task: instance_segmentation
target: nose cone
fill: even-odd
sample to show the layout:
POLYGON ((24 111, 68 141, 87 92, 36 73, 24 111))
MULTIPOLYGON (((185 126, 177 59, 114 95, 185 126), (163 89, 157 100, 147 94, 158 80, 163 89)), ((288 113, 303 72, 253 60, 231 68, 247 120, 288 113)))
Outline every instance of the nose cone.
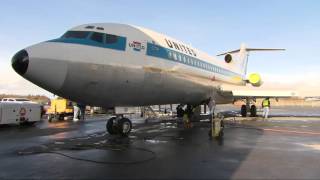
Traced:
POLYGON ((28 54, 26 50, 22 50, 18 52, 13 56, 12 61, 12 66, 15 71, 22 76, 23 75, 25 74, 28 68, 29 64, 29 58, 28 54))

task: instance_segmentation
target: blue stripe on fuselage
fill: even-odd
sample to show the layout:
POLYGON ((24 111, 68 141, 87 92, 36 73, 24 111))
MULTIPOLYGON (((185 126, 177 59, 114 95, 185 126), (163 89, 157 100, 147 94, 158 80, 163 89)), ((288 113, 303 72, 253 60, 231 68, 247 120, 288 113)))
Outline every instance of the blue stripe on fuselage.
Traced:
POLYGON ((105 48, 117 50, 125 51, 126 47, 126 38, 124 37, 118 37, 118 39, 116 43, 108 44, 104 43, 100 43, 86 38, 85 39, 69 38, 60 38, 47 41, 48 42, 56 42, 67 43, 76 44, 92 46, 103 48, 105 48))
POLYGON ((164 59, 175 62, 180 63, 207 71, 216 73, 221 74, 227 76, 238 76, 242 77, 242 75, 231 71, 220 67, 191 56, 163 47, 152 43, 148 43, 147 46, 147 55, 164 59))

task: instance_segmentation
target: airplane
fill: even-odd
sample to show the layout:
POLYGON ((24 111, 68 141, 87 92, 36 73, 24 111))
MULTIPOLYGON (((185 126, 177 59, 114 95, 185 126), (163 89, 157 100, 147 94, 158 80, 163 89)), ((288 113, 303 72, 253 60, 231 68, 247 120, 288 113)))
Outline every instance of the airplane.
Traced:
MULTIPOLYGON (((259 87, 262 83, 260 75, 256 73, 251 74, 247 77, 248 52, 253 51, 272 51, 285 49, 266 49, 248 48, 242 44, 240 49, 218 54, 225 57, 222 61, 178 40, 145 28, 131 25, 112 23, 95 23, 81 25, 74 27, 58 38, 39 43, 25 48, 14 55, 11 61, 13 69, 24 78, 41 87, 55 94, 73 101, 89 105, 108 108, 119 106, 144 106, 162 104, 184 104, 196 107, 203 104, 208 104, 212 112, 216 104, 223 104, 232 103, 235 98, 255 97, 249 96, 233 95, 233 91, 225 91, 221 88, 225 83, 236 86, 244 86, 248 84, 259 87)), ((111 134, 129 135, 132 127, 131 120, 120 116, 109 118, 106 125, 107 131, 111 134)), ((247 103, 246 109, 250 108, 247 103)))

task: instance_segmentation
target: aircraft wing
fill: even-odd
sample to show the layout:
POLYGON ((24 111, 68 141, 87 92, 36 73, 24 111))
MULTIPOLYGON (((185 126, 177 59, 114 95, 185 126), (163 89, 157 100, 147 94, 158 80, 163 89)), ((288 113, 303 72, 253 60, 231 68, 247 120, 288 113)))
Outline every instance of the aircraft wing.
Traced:
POLYGON ((273 98, 288 98, 299 97, 299 95, 296 91, 290 90, 271 90, 259 88, 244 86, 246 87, 239 87, 231 85, 222 85, 221 87, 220 85, 220 90, 226 94, 236 99, 255 98, 268 98, 266 97, 273 98))
POLYGON ((298 96, 297 92, 291 91, 279 91, 257 90, 232 90, 232 94, 234 98, 238 99, 247 98, 268 98, 266 97, 273 98, 287 98, 298 97, 298 96))

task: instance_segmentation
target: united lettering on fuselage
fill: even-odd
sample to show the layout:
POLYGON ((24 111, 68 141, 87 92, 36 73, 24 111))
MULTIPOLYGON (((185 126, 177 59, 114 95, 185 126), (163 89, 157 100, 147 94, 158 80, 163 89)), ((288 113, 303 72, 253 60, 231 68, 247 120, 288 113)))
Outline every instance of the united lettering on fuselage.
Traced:
POLYGON ((195 57, 197 57, 197 55, 195 51, 194 49, 193 51, 193 49, 186 46, 182 44, 177 43, 173 41, 166 39, 165 40, 169 48, 178 50, 179 51, 186 53, 195 57))

